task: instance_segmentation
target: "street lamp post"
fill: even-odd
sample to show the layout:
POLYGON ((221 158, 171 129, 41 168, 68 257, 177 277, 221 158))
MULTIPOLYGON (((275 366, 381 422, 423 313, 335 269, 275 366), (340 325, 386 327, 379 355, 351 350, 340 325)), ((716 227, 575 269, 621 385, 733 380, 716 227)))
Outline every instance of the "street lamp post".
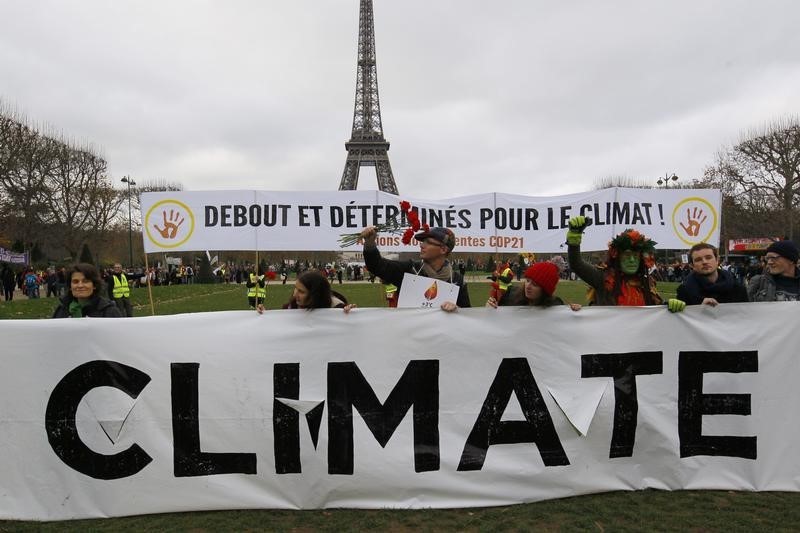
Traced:
MULTIPOLYGON (((668 190, 670 182, 676 183, 679 178, 675 173, 670 174, 666 172, 664 177, 657 180, 656 185, 663 188, 668 190)), ((664 248, 664 257, 665 263, 668 263, 668 251, 664 248)))
POLYGON ((667 173, 664 177, 657 180, 656 185, 663 188, 668 189, 670 181, 675 182, 680 178, 675 174, 670 175, 667 173))
POLYGON ((129 215, 128 219, 129 233, 129 267, 133 266, 132 238, 132 231, 131 208, 131 187, 136 185, 136 182, 128 176, 124 176, 120 181, 127 184, 128 196, 128 207, 129 215))

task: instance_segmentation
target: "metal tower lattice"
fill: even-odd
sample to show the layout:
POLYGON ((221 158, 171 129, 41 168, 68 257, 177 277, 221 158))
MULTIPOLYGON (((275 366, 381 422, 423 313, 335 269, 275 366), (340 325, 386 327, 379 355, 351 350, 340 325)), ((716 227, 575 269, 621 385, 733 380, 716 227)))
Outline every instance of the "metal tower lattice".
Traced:
POLYGON ((350 140, 344 144, 348 153, 340 185, 338 190, 356 190, 358 183, 359 171, 362 166, 375 166, 379 190, 397 195, 398 193, 388 156, 390 143, 384 138, 379 104, 373 10, 372 0, 360 0, 357 74, 352 132, 350 140))

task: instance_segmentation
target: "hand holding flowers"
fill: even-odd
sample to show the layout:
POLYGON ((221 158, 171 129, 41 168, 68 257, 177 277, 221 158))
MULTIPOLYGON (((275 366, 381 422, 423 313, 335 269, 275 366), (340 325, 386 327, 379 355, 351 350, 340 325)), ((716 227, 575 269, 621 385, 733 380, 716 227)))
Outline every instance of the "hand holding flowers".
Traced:
POLYGON ((421 224, 419 218, 418 212, 414 210, 409 202, 401 200, 400 205, 402 211, 402 215, 399 221, 395 218, 390 219, 387 223, 370 226, 358 233, 348 234, 342 234, 339 240, 340 246, 344 248, 361 242, 369 245, 374 243, 378 233, 387 233, 391 235, 397 235, 402 234, 402 239, 403 244, 409 244, 413 238, 414 234, 420 230, 429 231, 429 224, 421 224), (406 220, 410 226, 404 229, 406 220))

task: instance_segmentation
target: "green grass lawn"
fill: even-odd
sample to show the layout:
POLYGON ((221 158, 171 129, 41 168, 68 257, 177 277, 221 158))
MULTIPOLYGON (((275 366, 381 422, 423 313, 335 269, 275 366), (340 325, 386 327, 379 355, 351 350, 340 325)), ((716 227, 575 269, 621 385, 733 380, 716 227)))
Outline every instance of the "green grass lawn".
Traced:
POLYGON ((623 532, 627 531, 750 532, 796 531, 800 513, 800 494, 781 492, 689 491, 672 492, 647 490, 635 492, 614 492, 502 507, 434 510, 352 510, 344 509, 303 511, 263 510, 174 513, 117 518, 39 523, 0 521, 0 531, 39 532, 144 532, 191 531, 196 533, 226 531, 327 531, 338 532, 361 531, 487 531, 572 531, 623 532))
MULTIPOLYGON (((190 285, 160 286, 152 288, 153 306, 156 315, 214 311, 248 310, 245 285, 223 284, 201 285, 190 285)), ((13 302, 0 302, 0 319, 49 318, 58 304, 55 298, 42 298, 31 300, 17 295, 13 302)), ((335 284, 334 289, 347 297, 348 301, 362 307, 386 307, 383 286, 377 283, 355 283, 335 284)), ((567 302, 586 304, 587 286, 581 281, 560 281, 556 293, 567 302)), ((279 309, 290 297, 293 285, 290 281, 286 285, 271 283, 267 286, 266 308, 279 309)), ((468 286, 473 307, 485 305, 490 286, 485 279, 479 278, 470 282, 468 286)), ((132 300, 135 316, 152 315, 147 288, 132 289, 132 300)), ((665 298, 674 297, 677 283, 659 283, 659 291, 665 298)))
MULTIPOLYGON (((800 521, 800 493, 759 493, 724 491, 640 491, 599 494, 512 506, 447 510, 354 510, 280 511, 268 510, 179 513, 107 519, 44 523, 0 521, 0 531, 194 531, 199 532, 234 531, 418 531, 456 530, 461 531, 537 530, 542 531, 717 531, 794 531, 800 521)), ((248 308, 244 285, 191 285, 153 288, 154 306, 158 315, 205 311, 243 310, 248 308)), ((55 299, 19 300, 0 303, 0 318, 45 318, 50 316, 56 304, 55 299)), ((383 288, 379 283, 339 284, 335 288, 360 307, 385 306, 383 288)), ((557 294, 567 301, 585 303, 586 286, 581 282, 559 282, 557 294)), ((267 308, 279 308, 289 297, 292 285, 270 284, 267 288, 267 308)), ((137 316, 150 314, 148 290, 136 289, 131 293, 137 316)), ((482 280, 470 283, 470 295, 474 305, 484 305, 490 286, 482 280)), ((663 283, 658 286, 664 298, 674 296, 677 284, 663 283)))

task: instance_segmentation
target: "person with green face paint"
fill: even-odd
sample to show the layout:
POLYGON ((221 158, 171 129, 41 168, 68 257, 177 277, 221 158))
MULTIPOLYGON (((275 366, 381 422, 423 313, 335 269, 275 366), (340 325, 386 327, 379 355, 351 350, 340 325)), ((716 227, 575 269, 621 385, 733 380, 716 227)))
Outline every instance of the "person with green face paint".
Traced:
POLYGON ((654 261, 655 242, 634 229, 627 229, 618 235, 609 243, 606 268, 597 268, 584 261, 580 255, 580 245, 583 232, 588 222, 584 216, 570 218, 567 236, 569 266, 573 272, 590 286, 589 301, 590 305, 630 306, 658 305, 664 303, 657 291, 655 280, 647 274, 654 261))

